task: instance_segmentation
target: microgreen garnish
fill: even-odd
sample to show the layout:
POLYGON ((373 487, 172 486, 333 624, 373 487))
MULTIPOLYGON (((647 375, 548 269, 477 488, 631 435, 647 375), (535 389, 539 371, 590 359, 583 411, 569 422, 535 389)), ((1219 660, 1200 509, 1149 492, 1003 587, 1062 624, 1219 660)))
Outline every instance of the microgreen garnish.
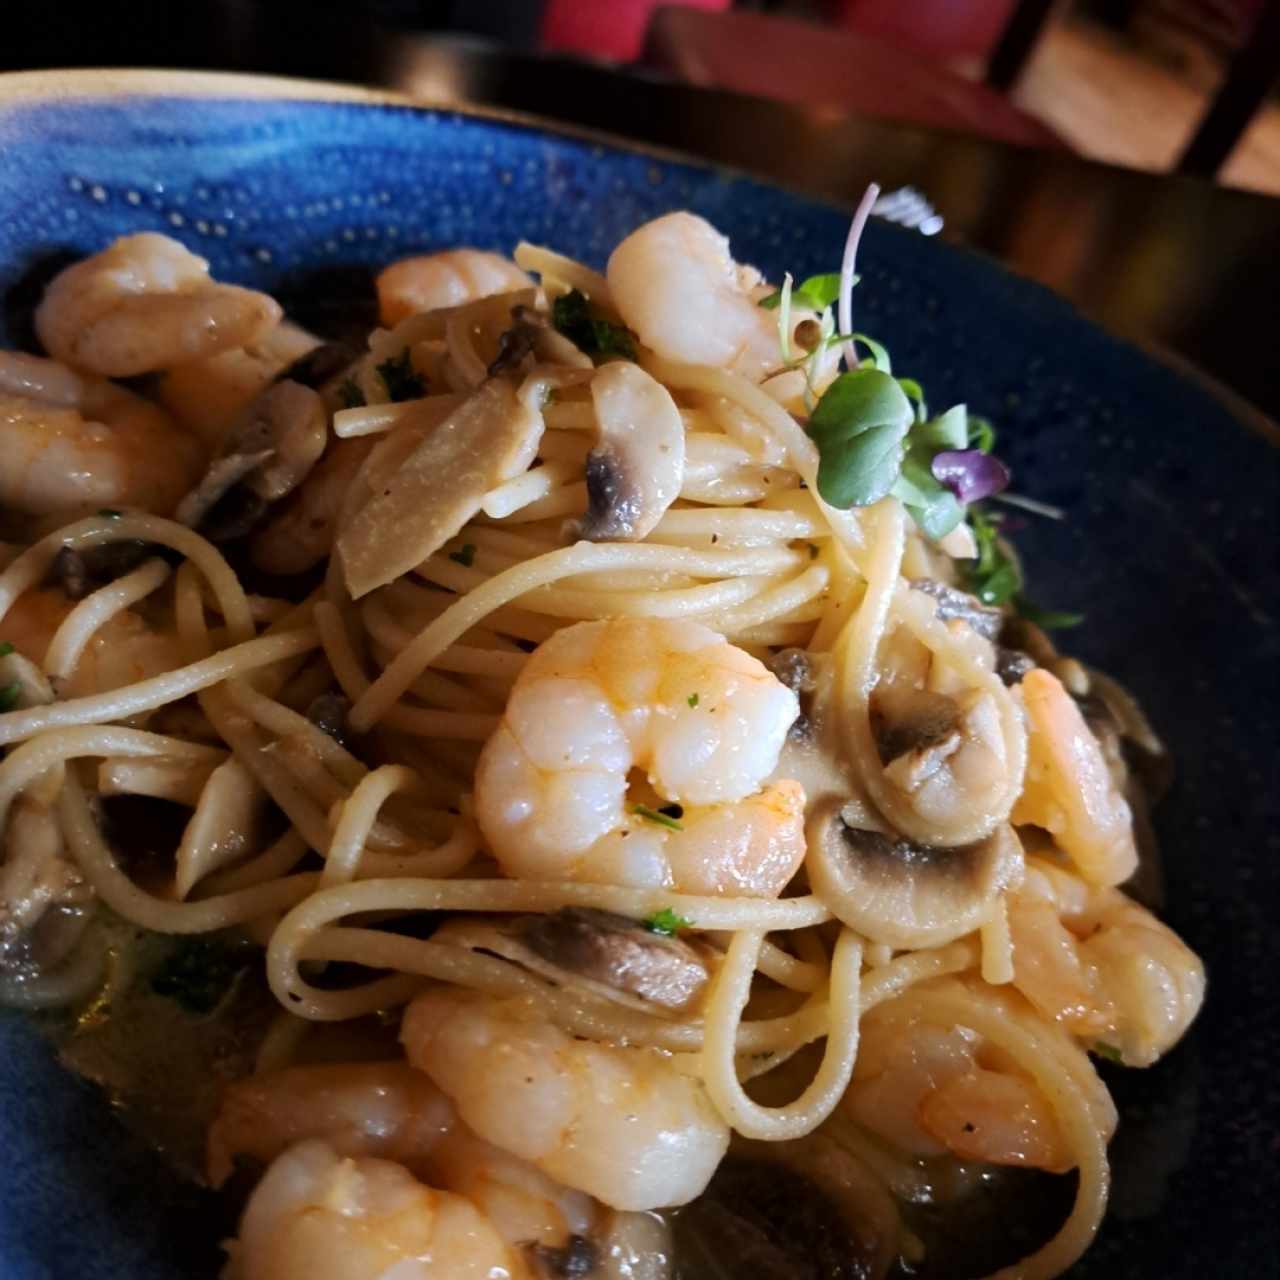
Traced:
POLYGON ((992 454, 976 449, 942 450, 935 454, 931 463, 931 472, 935 479, 954 494, 962 502, 967 503, 993 496, 1007 487, 1010 477, 1009 469, 992 454))
MULTIPOLYGON (((840 272, 812 275, 791 289, 791 306, 820 311, 832 304, 839 298, 840 284, 840 272)), ((776 309, 782 301, 783 291, 780 289, 760 300, 758 305, 766 309, 776 309)))
POLYGON ((688 696, 687 704, 691 709, 698 707, 700 698, 698 693, 694 692, 688 696))
POLYGON ((675 936, 679 931, 692 928, 692 921, 679 915, 672 908, 668 907, 656 912, 642 921, 643 927, 652 933, 670 937, 675 936))
POLYGON ((597 361, 613 355, 635 360, 634 337, 628 329, 593 314, 587 296, 575 289, 555 299, 552 308, 552 320, 554 327, 588 355, 597 361))
POLYGON ((668 828, 677 831, 683 831, 683 825, 676 819, 670 815, 642 804, 635 804, 631 811, 637 816, 645 820, 668 828))
MULTIPOLYGON (((850 336, 854 344, 860 343, 867 348, 871 357, 859 359, 859 367, 865 367, 869 366, 887 374, 892 374, 892 363, 887 349, 876 340, 862 333, 855 333, 850 336)), ((918 391, 919 386, 913 383, 918 391)))
POLYGON ((459 550, 449 553, 449 559, 465 567, 471 567, 474 563, 476 548, 474 544, 466 543, 459 550))
POLYGON ((1084 621, 1085 615, 1079 612, 1047 610, 1040 608, 1021 594, 1014 596, 1014 604, 1020 616, 1044 630, 1061 630, 1076 627, 1084 621))
POLYGON ((0 688, 0 713, 11 711, 16 708, 21 692, 21 687, 16 681, 0 688))
POLYGON ((1022 576, 1016 563, 1000 544, 999 535, 1000 518, 989 514, 981 508, 972 508, 968 514, 978 551, 976 559, 964 562, 964 572, 969 590, 985 604, 998 605, 1006 603, 1022 588, 1022 576))
POLYGON ((425 382, 413 367, 409 350, 405 348, 398 356, 391 357, 376 366, 376 371, 386 386, 388 394, 392 402, 399 402, 420 398, 425 394, 425 382))
POLYGON ((338 394, 344 408, 350 409, 363 406, 366 402, 364 394, 354 378, 348 377, 339 385, 338 394))
POLYGON ((121 518, 122 514, 121 510, 110 508, 102 508, 97 511, 97 515, 104 518, 113 519, 121 518))
POLYGON ((0 644, 0 658, 6 657, 15 652, 15 647, 12 642, 2 641, 0 644))
POLYGON ((969 433, 969 445, 985 453, 990 453, 994 447, 996 436, 992 424, 985 418, 972 415, 968 417, 969 433))
POLYGON ((1117 1047, 1102 1041, 1096 1041, 1090 1047, 1090 1052, 1096 1056, 1112 1063, 1123 1064, 1123 1057, 1121 1052, 1117 1047))

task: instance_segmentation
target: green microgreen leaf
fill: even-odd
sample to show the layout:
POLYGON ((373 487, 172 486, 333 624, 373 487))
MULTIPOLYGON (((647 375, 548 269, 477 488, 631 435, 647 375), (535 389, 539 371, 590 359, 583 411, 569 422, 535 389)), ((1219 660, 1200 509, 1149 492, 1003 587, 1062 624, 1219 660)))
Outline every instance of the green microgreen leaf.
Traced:
POLYGON ((817 403, 806 429, 819 448, 818 490, 824 500, 840 509, 873 504, 889 492, 901 469, 904 440, 915 416, 910 402, 898 383, 881 369, 862 368, 839 375, 817 403))
POLYGON ((9 656, 15 652, 15 647, 12 642, 2 641, 0 644, 0 658, 9 656))
POLYGON ((0 713, 11 711, 16 708, 21 694, 21 687, 16 681, 0 688, 0 713))
POLYGON ((1047 610, 1039 607, 1019 593, 1014 598, 1014 605, 1020 615, 1045 631, 1068 629, 1080 625, 1085 619, 1085 615, 1079 612, 1047 610))
POLYGON ((1022 587, 1022 577, 1017 565, 1000 544, 998 531, 999 522, 978 506, 970 507, 969 516, 978 550, 977 559, 965 563, 964 572, 968 589, 984 603, 990 605, 1000 605, 1009 601, 1022 587))
MULTIPOLYGON (((818 311, 834 304, 838 298, 840 287, 840 272, 811 275, 791 290, 791 302, 793 307, 818 311)), ((778 309, 783 297, 783 288, 760 300, 758 305, 766 309, 778 309)), ((858 277, 853 279, 856 286, 858 277)))
POLYGON ((861 358, 859 362, 859 368, 869 365, 885 374, 892 374, 892 367, 891 360, 886 348, 876 340, 862 333, 856 333, 851 336, 855 343, 860 343, 870 351, 870 358, 861 358))
POLYGON ((971 415, 968 417, 969 437, 965 447, 976 448, 984 453, 991 453, 995 444, 996 434, 992 425, 987 419, 971 415))
POLYGON ((691 709, 695 708, 699 705, 700 697, 698 693, 694 692, 687 697, 687 704, 691 709))
POLYGON ((692 921, 678 914, 671 908, 667 907, 660 910, 645 919, 642 923, 644 928, 652 933, 667 936, 674 936, 679 932, 692 927, 692 921))

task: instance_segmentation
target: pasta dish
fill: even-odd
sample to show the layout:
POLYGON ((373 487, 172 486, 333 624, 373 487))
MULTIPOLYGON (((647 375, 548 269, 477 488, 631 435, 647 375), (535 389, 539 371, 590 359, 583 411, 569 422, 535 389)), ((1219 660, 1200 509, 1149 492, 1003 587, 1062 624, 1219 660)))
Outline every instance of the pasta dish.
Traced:
POLYGON ((201 1177, 243 1199, 226 1280, 362 1280, 1059 1275, 1087 1249, 1104 1215, 1115 1108, 1100 1072, 1150 1066, 1180 1039, 1204 999, 1202 963, 1140 900, 1151 869, 1146 807, 1168 765, 1161 742, 1121 685, 1058 651, 1048 632, 1076 620, 1034 608, 1008 535, 1019 506, 989 424, 957 405, 938 413, 878 342, 854 331, 856 256, 868 199, 831 274, 769 284, 701 217, 671 212, 624 238, 602 274, 549 249, 521 243, 511 259, 467 247, 397 261, 376 278, 379 323, 353 343, 324 341, 288 320, 271 296, 211 279, 207 263, 162 234, 129 235, 56 275, 33 316, 43 354, 0 352, 0 999, 58 1026, 64 1057, 133 1108, 168 1109, 201 1148, 201 1177), (1008 1226, 1034 1201, 1045 1227, 1033 1240, 1008 1226))

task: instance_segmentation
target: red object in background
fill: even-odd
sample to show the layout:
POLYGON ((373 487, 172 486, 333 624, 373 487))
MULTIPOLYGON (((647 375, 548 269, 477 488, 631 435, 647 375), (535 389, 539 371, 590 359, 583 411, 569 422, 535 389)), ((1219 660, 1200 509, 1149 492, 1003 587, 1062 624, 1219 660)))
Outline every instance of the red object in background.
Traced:
POLYGON ((654 16, 646 49, 647 61, 692 83, 874 118, 884 118, 974 134, 1025 145, 1062 148, 1066 145, 1051 129, 1020 110, 994 89, 961 78, 919 55, 860 33, 743 12, 707 14, 683 8, 664 7, 654 16))
MULTIPOLYGON (((653 11, 664 5, 664 0, 547 0, 540 32, 542 45, 545 49, 604 57, 624 62, 634 61, 640 57, 653 11)), ((733 0, 682 0, 682 6, 710 11, 726 11, 733 0)))
POLYGON ((985 60, 1002 33, 1018 0, 834 0, 831 17, 840 25, 942 61, 963 60, 985 60))

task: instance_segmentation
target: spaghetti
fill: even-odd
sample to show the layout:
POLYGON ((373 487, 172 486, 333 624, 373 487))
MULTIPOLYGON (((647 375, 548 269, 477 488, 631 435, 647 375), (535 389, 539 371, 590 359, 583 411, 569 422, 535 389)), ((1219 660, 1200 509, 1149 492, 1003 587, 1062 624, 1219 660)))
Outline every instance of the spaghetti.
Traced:
MULTIPOLYGON (((328 426, 318 450, 257 391, 192 489, 213 499, 193 528, 137 501, 87 515, 72 486, 15 508, 12 554, 0 575, 1 696, 0 1002, 32 1007, 72 1004, 93 994, 104 966, 106 914, 166 936, 237 931, 264 947, 266 982, 282 1008, 257 1051, 259 1079, 303 1066, 314 1026, 401 1015, 408 1056, 492 1150, 594 1197, 585 1219, 673 1207, 595 1174, 515 1133, 544 1095, 498 1109, 463 1085, 443 1027, 475 1025, 517 1055, 528 1036, 581 1071, 631 1073, 690 1119, 658 1142, 687 1143, 704 1187, 734 1133, 734 1159, 778 1160, 828 1182, 838 1149, 844 1199, 872 1184, 880 1263, 928 1255, 902 1194, 926 1160, 1077 1171, 1074 1206, 1055 1235, 1000 1276, 1057 1276, 1087 1249, 1104 1211, 1114 1110, 1086 1050, 1144 1065, 1173 1044, 1199 1009, 1204 975, 1194 954, 1116 889, 1134 861, 1122 738, 1161 750, 1128 696, 966 591, 985 526, 928 524, 952 500, 920 473, 860 505, 834 503, 821 427, 857 367, 849 295, 863 205, 832 306, 785 281, 780 301, 701 219, 670 214, 627 238, 603 275, 547 249, 520 245, 513 266, 467 250, 398 264, 379 286, 389 326, 370 335, 368 352, 315 387, 328 426), (132 876, 102 817, 121 794, 195 811, 173 881, 132 876), (257 596, 245 584, 286 552, 296 574, 257 596), (57 585, 68 553, 93 581, 77 602, 57 585), (385 582, 366 575, 380 559, 413 566, 385 582)), ((31 455, 67 441, 65 368, 2 354, 0 429, 31 455)), ((357 1160, 389 1149, 325 1129, 323 1111, 289 1129, 357 1160)), ((201 324, 208 278, 177 310, 170 295, 154 324, 201 324)), ((415 1175, 465 1195, 467 1178, 396 1148, 415 1175)), ((166 350, 143 307, 122 316, 138 351, 166 350)), ((955 417, 929 419, 922 406, 908 429, 954 447, 955 417)), ((585 1096, 578 1122, 609 1143, 605 1097, 585 1096)), ((662 1158, 643 1133, 612 1159, 641 1169, 662 1158)), ((147 276, 155 248, 140 236, 112 247, 147 276)), ((571 1249, 583 1233, 546 1222, 537 1248, 571 1249)), ((506 1239, 511 1274, 542 1274, 520 1240, 506 1239)), ((246 1236, 235 1256, 241 1280, 266 1276, 246 1236)), ((115 467, 157 466, 122 440, 115 467)), ((873 361, 879 394, 908 400, 873 361)), ((75 308, 77 295, 55 288, 44 307, 75 308)), ((177 383, 163 399, 182 434, 177 383)))

